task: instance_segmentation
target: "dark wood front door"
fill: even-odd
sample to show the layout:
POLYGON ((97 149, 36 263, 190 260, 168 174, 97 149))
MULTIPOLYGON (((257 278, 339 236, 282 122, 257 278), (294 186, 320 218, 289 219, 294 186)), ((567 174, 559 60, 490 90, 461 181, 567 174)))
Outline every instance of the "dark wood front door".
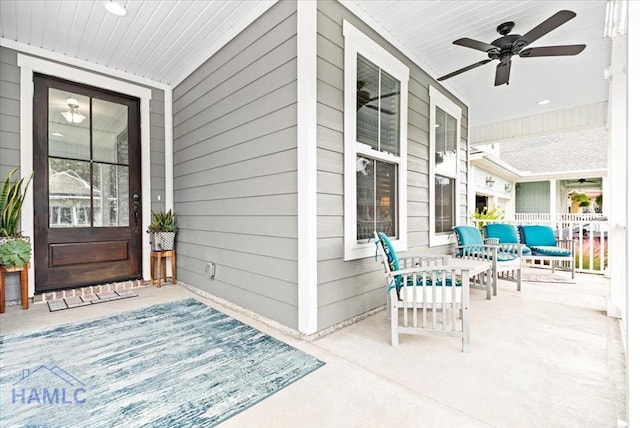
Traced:
POLYGON ((140 132, 139 99, 42 75, 34 75, 34 178, 35 234, 34 239, 35 287, 38 292, 142 277, 142 264, 140 132))

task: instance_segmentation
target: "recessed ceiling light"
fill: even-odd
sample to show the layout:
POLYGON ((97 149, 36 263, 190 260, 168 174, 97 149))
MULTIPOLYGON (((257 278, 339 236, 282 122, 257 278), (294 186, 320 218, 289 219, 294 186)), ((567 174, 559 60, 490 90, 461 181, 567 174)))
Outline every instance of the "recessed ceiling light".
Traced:
POLYGON ((543 99, 545 100, 541 100, 536 103, 539 105, 545 105, 551 103, 551 100, 547 99, 543 99))
POLYGON ((107 11, 117 16, 124 16, 128 13, 125 7, 111 0, 112 1, 109 1, 105 2, 104 6, 107 11))

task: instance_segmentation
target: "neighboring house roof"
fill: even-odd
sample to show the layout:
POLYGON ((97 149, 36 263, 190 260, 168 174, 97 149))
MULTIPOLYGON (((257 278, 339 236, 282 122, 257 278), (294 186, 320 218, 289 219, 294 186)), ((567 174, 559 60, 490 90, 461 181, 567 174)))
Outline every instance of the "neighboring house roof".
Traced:
POLYGON ((500 143, 500 158, 518 170, 526 174, 552 173, 563 172, 608 169, 608 153, 607 132, 606 128, 592 128, 583 130, 550 135, 533 137, 500 143))
MULTIPOLYGON (((66 171, 58 172, 52 171, 50 178, 50 193, 53 195, 80 196, 90 196, 91 194, 89 183, 72 171, 66 171)), ((100 189, 94 189, 94 193, 100 193, 100 189)))

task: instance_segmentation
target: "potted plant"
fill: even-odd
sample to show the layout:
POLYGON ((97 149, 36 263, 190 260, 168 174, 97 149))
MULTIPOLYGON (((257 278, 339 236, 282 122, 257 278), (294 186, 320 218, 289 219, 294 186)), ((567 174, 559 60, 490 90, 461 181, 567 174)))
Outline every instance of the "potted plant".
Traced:
POLYGON ((167 211, 152 212, 152 220, 147 230, 150 235, 151 241, 150 241, 152 251, 166 251, 173 250, 174 248, 175 235, 177 231, 177 226, 175 220, 175 216, 171 209, 167 211))
POLYGON ((12 184, 11 182, 13 175, 17 172, 18 168, 14 168, 8 175, 0 191, 0 264, 9 267, 21 267, 30 262, 31 252, 31 244, 28 237, 23 236, 18 228, 21 211, 28 187, 33 176, 33 173, 26 182, 21 178, 12 184))

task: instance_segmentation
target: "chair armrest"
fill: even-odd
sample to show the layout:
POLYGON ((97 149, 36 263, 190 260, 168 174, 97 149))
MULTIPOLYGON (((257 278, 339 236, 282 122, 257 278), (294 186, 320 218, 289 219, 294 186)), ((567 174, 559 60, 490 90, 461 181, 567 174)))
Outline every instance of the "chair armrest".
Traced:
POLYGON ((440 266, 447 265, 447 260, 450 256, 446 255, 436 256, 431 256, 417 255, 419 256, 398 257, 399 269, 407 269, 420 266, 440 266))
POLYGON ((456 251, 457 257, 466 259, 483 260, 495 260, 497 256, 498 245, 480 245, 476 245, 456 246, 456 251))
POLYGON ((499 244, 498 247, 498 251, 506 253, 516 254, 519 256, 517 257, 522 257, 522 251, 524 247, 524 244, 521 244, 509 243, 507 244, 499 244))
POLYGON ((575 246, 576 240, 572 239, 558 239, 557 242, 557 246, 563 248, 571 250, 572 254, 572 256, 575 252, 575 246))
POLYGON ((419 265, 415 267, 392 271, 387 274, 390 277, 394 277, 399 276, 424 272, 442 271, 452 269, 445 265, 441 265, 421 266, 419 265))

